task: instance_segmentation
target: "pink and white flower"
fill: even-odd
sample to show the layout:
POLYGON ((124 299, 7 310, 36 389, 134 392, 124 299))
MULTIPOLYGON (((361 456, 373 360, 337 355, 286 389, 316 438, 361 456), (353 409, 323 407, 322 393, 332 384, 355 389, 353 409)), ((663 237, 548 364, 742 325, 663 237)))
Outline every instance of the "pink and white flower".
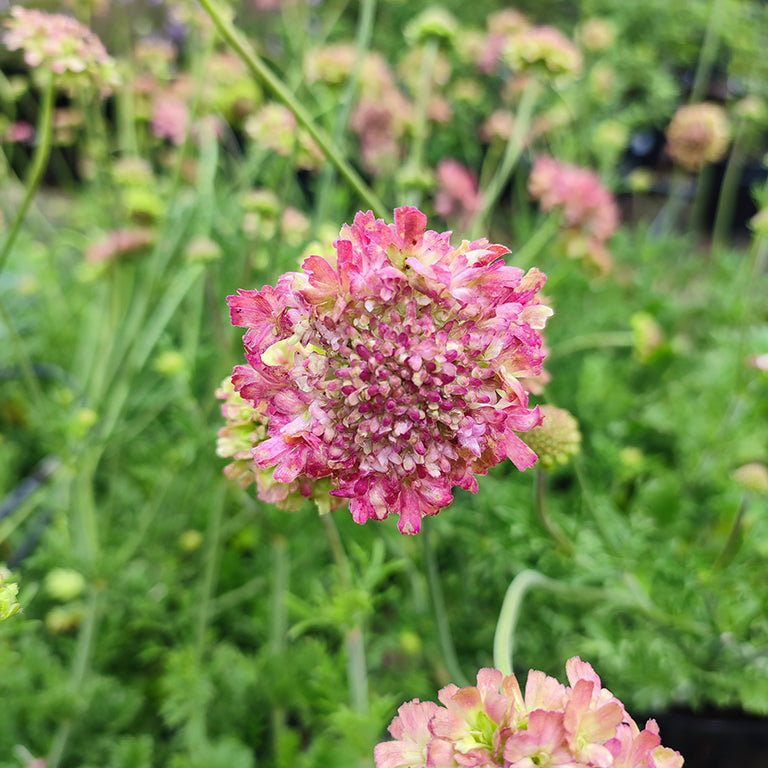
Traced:
POLYGON ((253 459, 259 468, 275 467, 274 479, 289 483, 300 477, 330 478, 333 496, 350 499, 350 510, 357 523, 399 515, 400 532, 418 534, 423 515, 434 515, 451 503, 454 485, 476 493, 477 477, 507 457, 521 470, 534 466, 536 456, 517 434, 540 424, 539 409, 529 407, 527 393, 518 379, 540 374, 543 356, 540 332, 552 311, 537 299, 546 278, 535 268, 526 273, 504 263, 505 247, 482 240, 451 246, 449 233, 426 230, 426 216, 413 207, 397 208, 392 226, 368 213, 359 213, 351 226, 345 225, 335 245, 336 259, 309 256, 302 272, 285 273, 274 287, 240 291, 229 299, 233 324, 248 328, 244 338, 246 365, 236 367, 232 378, 236 392, 264 413, 269 425, 268 439, 253 447, 253 459), (270 354, 273 345, 293 344, 290 359, 275 362, 270 354))
POLYGON ((641 731, 619 700, 601 686, 600 680, 590 665, 575 657, 567 663, 570 688, 538 671, 529 671, 524 699, 515 675, 504 676, 498 670, 482 669, 477 674, 477 685, 463 688, 449 684, 438 693, 441 705, 415 700, 402 706, 389 729, 396 741, 380 743, 375 749, 376 768, 603 768, 683 768, 683 758, 679 753, 661 745, 658 727, 651 719, 641 731))

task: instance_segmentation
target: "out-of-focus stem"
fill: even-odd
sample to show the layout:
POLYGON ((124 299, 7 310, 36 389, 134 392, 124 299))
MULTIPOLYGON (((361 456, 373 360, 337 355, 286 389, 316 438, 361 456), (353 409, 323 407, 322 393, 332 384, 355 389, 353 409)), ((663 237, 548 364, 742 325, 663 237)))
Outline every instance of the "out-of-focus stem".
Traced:
POLYGON ((420 178, 424 171, 424 153, 427 136, 427 111, 431 95, 431 87, 434 69, 439 49, 438 39, 430 37, 423 46, 416 97, 415 109, 413 121, 413 137, 410 156, 407 163, 408 172, 414 176, 414 182, 407 191, 406 200, 408 204, 418 206, 421 202, 421 195, 420 178))
POLYGON ((721 183, 712 235, 713 245, 721 247, 725 245, 733 220, 736 198, 740 179, 744 164, 745 157, 744 144, 745 121, 742 117, 738 124, 721 183))
POLYGON ((545 470, 538 468, 535 474, 535 492, 536 508, 539 518, 547 531, 564 551, 569 554, 573 552, 573 546, 550 517, 547 511, 545 498, 546 494, 546 478, 547 474, 545 470))
MULTIPOLYGON (((353 67, 343 92, 335 118, 331 138, 332 143, 336 146, 342 146, 352 105, 357 88, 364 59, 370 45, 376 8, 376 0, 361 0, 355 43, 355 57, 353 67)), ((322 223, 325 217, 335 176, 334 165, 326 165, 322 170, 315 214, 315 225, 322 223)))
POLYGON ((327 133, 319 127, 306 109, 296 98, 286 85, 253 50, 247 41, 222 14, 217 4, 211 0, 199 0, 201 4, 213 21, 223 38, 240 57, 254 76, 261 80, 293 113, 298 121, 316 142, 324 154, 337 168, 340 173, 350 185, 377 216, 384 218, 386 214, 385 206, 345 159, 338 147, 334 145, 327 133))
POLYGON ((25 192, 23 199, 0 251, 0 273, 2 273, 21 228, 33 198, 41 182, 50 156, 52 140, 52 121, 54 97, 54 86, 51 78, 43 90, 42 99, 37 126, 37 142, 31 164, 25 192))
POLYGON ((430 543, 429 528, 429 521, 425 521, 421 533, 429 590, 432 601, 438 633, 438 636, 446 667, 452 681, 459 686, 464 686, 468 684, 467 680, 462 671, 456 654, 449 623, 435 555, 430 543))
POLYGON ((471 230, 473 239, 479 237, 485 227, 489 215, 499 198, 522 153, 525 138, 530 126, 534 108, 540 92, 540 82, 531 74, 526 84, 516 113, 512 131, 499 167, 487 187, 482 194, 482 206, 475 218, 471 230))
POLYGON ((690 104, 700 101, 705 96, 715 61, 721 32, 723 12, 725 8, 725 0, 712 0, 708 22, 701 49, 689 100, 690 104))
MULTIPOLYGON (((346 630, 345 643, 348 682, 350 694, 350 702, 353 710, 360 713, 367 713, 369 708, 367 666, 366 662, 364 636, 364 617, 357 613, 352 618, 351 626, 346 630)), ((352 589, 352 570, 337 528, 331 514, 324 514, 320 516, 327 534, 334 561, 339 571, 339 575, 344 588, 348 590, 352 589)))

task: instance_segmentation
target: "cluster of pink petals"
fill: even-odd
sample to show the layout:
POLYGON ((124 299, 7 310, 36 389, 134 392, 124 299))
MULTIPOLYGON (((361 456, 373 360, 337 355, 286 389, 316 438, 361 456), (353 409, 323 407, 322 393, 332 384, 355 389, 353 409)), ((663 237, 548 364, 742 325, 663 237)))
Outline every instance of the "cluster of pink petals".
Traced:
POLYGON ((156 137, 169 140, 172 144, 179 146, 183 143, 189 129, 190 121, 190 112, 186 102, 176 97, 160 95, 155 101, 150 126, 152 132, 156 137))
POLYGON ((113 230, 89 245, 85 252, 86 261, 92 263, 108 262, 122 257, 135 255, 144 251, 154 245, 156 238, 155 234, 152 230, 141 227, 137 227, 130 229, 121 229, 113 230))
POLYGON ((58 79, 61 85, 72 92, 82 83, 88 80, 103 95, 108 95, 119 80, 115 64, 96 35, 75 19, 62 14, 51 14, 37 10, 14 6, 11 10, 11 16, 5 22, 7 30, 3 39, 8 50, 20 50, 24 52, 25 63, 31 68, 49 69, 58 79))
POLYGON ((538 200, 543 210, 548 211, 558 210, 562 213, 567 236, 580 244, 581 251, 573 255, 588 255, 601 269, 610 266, 610 259, 605 244, 619 226, 619 212, 614 196, 602 183, 596 173, 589 169, 560 162, 551 157, 539 155, 535 160, 529 179, 529 192, 534 199, 538 200))
POLYGON ((241 290, 229 299, 233 324, 248 328, 244 341, 247 365, 236 367, 232 380, 239 395, 266 413, 270 437, 252 448, 253 461, 262 469, 274 467, 273 479, 287 484, 302 476, 315 480, 329 477, 332 495, 350 500, 350 510, 357 523, 398 515, 402 533, 418 533, 423 515, 433 515, 451 503, 453 486, 477 492, 477 476, 508 457, 521 470, 531 467, 537 458, 516 433, 529 430, 541 422, 538 408, 531 409, 519 378, 539 375, 543 358, 541 333, 551 309, 540 304, 537 295, 546 278, 536 269, 524 272, 503 262, 507 248, 481 240, 450 245, 450 232, 427 231, 425 215, 413 207, 397 208, 392 226, 368 213, 358 213, 353 224, 342 228, 333 260, 310 255, 302 272, 290 272, 262 290, 241 290))
POLYGON ((481 199, 476 174, 464 165, 453 159, 444 159, 439 162, 436 169, 436 174, 438 187, 434 202, 435 210, 439 215, 446 219, 456 219, 463 229, 467 228, 481 207, 481 199))
POLYGON ((364 62, 362 77, 365 86, 351 114, 350 128, 359 137, 362 163, 367 170, 374 174, 394 172, 398 167, 403 153, 402 140, 412 122, 413 107, 397 86, 395 76, 385 59, 378 54, 369 54, 364 62))
POLYGON ((440 704, 415 700, 401 706, 389 729, 394 740, 378 744, 375 749, 376 768, 489 768, 496 765, 505 768, 680 768, 684 763, 680 754, 661 745, 657 723, 649 719, 642 731, 627 713, 620 701, 601 685, 600 679, 589 664, 574 656, 566 665, 569 687, 541 672, 530 670, 524 694, 514 675, 504 676, 495 669, 481 669, 477 676, 477 685, 460 689, 451 683, 438 693, 440 704))

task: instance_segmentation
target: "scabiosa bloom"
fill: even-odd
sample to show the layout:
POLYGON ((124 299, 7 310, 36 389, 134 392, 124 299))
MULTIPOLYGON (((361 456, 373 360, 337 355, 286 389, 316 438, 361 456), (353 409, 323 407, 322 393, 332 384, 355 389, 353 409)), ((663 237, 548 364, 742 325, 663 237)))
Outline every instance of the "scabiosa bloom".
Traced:
POLYGON ((589 169, 558 162, 553 157, 537 156, 529 180, 529 194, 538 201, 544 211, 560 210, 563 215, 565 230, 566 251, 573 257, 587 257, 606 273, 610 268, 610 258, 605 244, 618 227, 619 217, 618 207, 612 194, 602 183, 597 175, 589 169))
POLYGON ((436 174, 438 187, 434 203, 436 212, 445 219, 456 218, 463 228, 467 228, 481 207, 481 196, 478 189, 476 173, 454 159, 444 159, 437 164, 436 174))
POLYGON ((725 110, 717 104, 709 103, 700 103, 679 107, 666 131, 669 155, 686 170, 697 171, 707 163, 716 162, 724 156, 728 147, 730 130, 725 110))
POLYGON ((51 71, 59 85, 70 92, 75 92, 85 84, 96 88, 102 96, 107 96, 119 82, 115 63, 96 35, 75 19, 62 14, 51 14, 41 11, 14 6, 11 10, 11 16, 4 22, 7 29, 4 40, 8 50, 23 50, 25 63, 31 68, 51 71))
POLYGON ((155 102, 150 125, 152 132, 156 137, 169 140, 172 144, 179 146, 183 143, 189 129, 190 121, 190 111, 185 101, 171 96, 159 96, 155 102))
POLYGON ((505 676, 495 669, 480 669, 476 685, 460 689, 454 685, 445 686, 438 694, 440 705, 416 699, 401 706, 389 729, 395 740, 378 744, 375 748, 376 768, 480 768, 636 768, 681 768, 684 759, 677 752, 661 746, 658 727, 654 720, 648 720, 642 731, 627 713, 622 703, 602 686, 600 679, 589 664, 574 656, 566 665, 569 686, 562 685, 556 679, 534 670, 529 671, 524 694, 514 675, 505 676))
POLYGON ((576 74, 582 69, 582 57, 579 49, 557 29, 550 26, 535 26, 519 32, 510 37, 503 52, 503 59, 516 71, 539 70, 548 76, 564 76, 576 74))
POLYGON ((330 479, 333 496, 350 499, 350 510, 357 523, 398 515, 402 533, 419 533, 422 515, 433 515, 451 503, 454 485, 476 493, 478 476, 508 456, 521 471, 532 466, 537 457, 515 433, 531 429, 540 422, 539 409, 528 407, 528 396, 518 378, 539 374, 543 357, 540 332, 552 310, 540 304, 537 295, 546 278, 535 268, 525 273, 500 259, 509 250, 484 239, 452 247, 449 232, 426 231, 426 216, 414 207, 397 208, 393 226, 368 213, 358 213, 352 226, 345 225, 334 245, 337 258, 308 257, 303 272, 290 272, 260 291, 242 290, 229 298, 233 324, 248 328, 244 341, 247 364, 234 369, 234 389, 257 409, 264 409, 269 438, 253 447, 252 458, 260 469, 275 467, 273 479, 287 484, 301 477, 330 479), (288 342, 295 347, 285 360, 274 360, 273 347, 288 342))

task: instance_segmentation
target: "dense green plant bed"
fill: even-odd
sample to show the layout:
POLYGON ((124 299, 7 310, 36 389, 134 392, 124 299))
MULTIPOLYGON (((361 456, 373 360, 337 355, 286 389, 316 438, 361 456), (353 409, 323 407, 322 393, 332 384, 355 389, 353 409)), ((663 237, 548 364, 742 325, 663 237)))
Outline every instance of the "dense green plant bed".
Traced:
POLYGON ((768 426, 768 189, 760 173, 749 179, 754 210, 735 212, 745 166, 761 169, 767 119, 760 43, 768 31, 762 9, 736 0, 637 6, 614 2, 424 6, 393 2, 258 2, 228 5, 203 3, 74 3, 70 8, 2 9, 0 99, 0 766, 144 767, 562 765, 674 768, 681 745, 628 716, 686 708, 768 715, 768 426), (512 671, 524 686, 529 668, 569 683, 541 682, 547 701, 515 699, 512 671), (660 146, 640 157, 641 139, 652 134, 660 146))

